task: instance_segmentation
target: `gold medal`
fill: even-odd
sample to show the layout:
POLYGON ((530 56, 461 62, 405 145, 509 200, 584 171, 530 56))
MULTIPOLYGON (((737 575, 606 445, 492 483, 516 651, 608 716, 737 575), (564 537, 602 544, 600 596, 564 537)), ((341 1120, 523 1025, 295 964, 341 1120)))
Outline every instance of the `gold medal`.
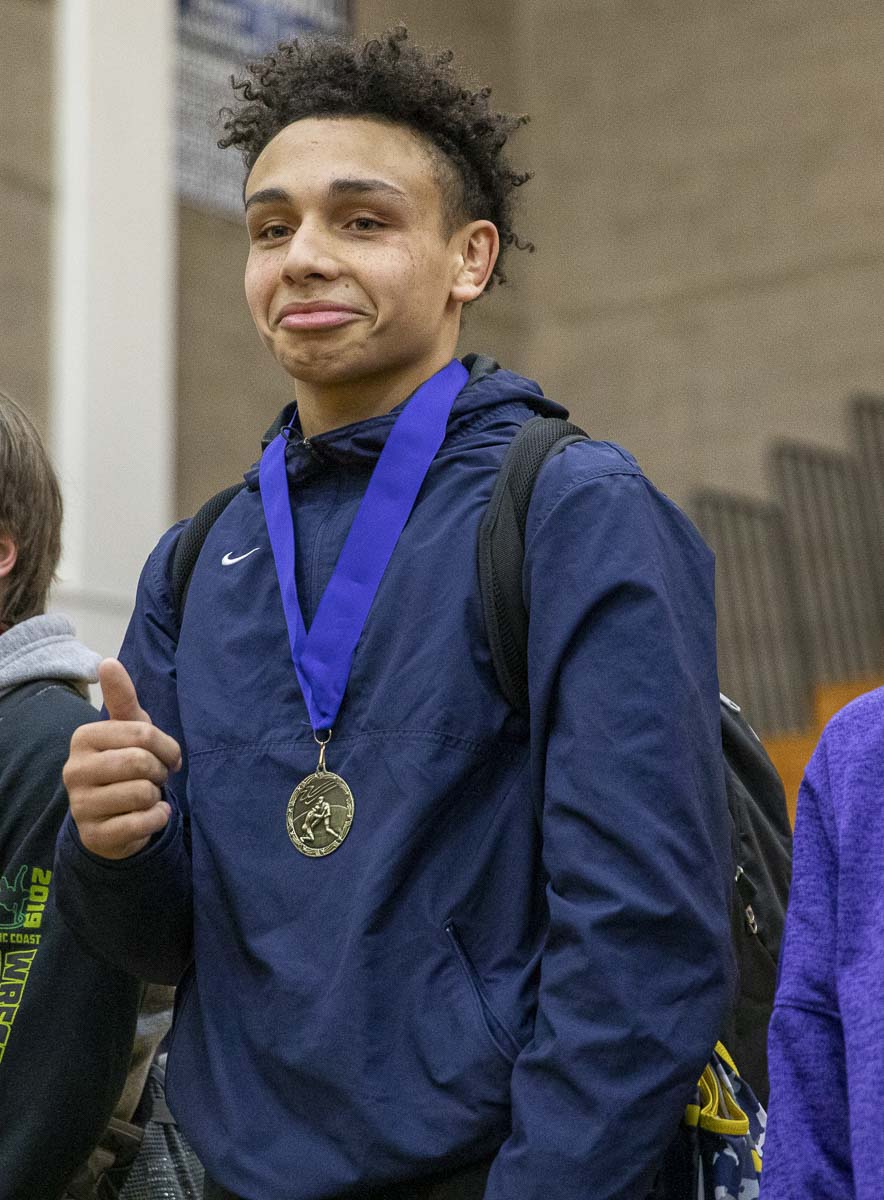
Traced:
POLYGON ((325 765, 325 749, 331 737, 330 730, 325 740, 316 739, 320 747, 318 769, 298 783, 288 802, 286 817, 287 832, 294 846, 304 855, 310 857, 323 857, 337 849, 349 833, 354 813, 354 801, 349 787, 341 777, 327 769, 325 765))

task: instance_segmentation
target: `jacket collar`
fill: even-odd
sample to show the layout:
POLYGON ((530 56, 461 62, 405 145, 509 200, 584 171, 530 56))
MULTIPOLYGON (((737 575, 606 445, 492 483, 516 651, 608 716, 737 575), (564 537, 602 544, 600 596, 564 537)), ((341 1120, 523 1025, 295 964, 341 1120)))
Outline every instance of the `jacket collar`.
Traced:
MULTIPOLYGON (((322 471, 323 467, 347 465, 371 467, 377 459, 398 416, 407 403, 407 398, 387 413, 329 431, 305 441, 300 435, 296 402, 292 402, 284 408, 262 438, 262 452, 286 425, 291 426, 293 433, 286 450, 287 469, 290 480, 302 480, 322 471)), ((545 415, 567 416, 566 410, 546 398, 538 384, 499 367, 498 363, 487 356, 470 354, 462 360, 470 374, 466 384, 455 399, 448 425, 446 445, 468 432, 503 419, 512 421, 513 407, 526 408, 545 415)), ((244 475, 248 488, 255 490, 258 486, 258 466, 257 462, 244 475)))

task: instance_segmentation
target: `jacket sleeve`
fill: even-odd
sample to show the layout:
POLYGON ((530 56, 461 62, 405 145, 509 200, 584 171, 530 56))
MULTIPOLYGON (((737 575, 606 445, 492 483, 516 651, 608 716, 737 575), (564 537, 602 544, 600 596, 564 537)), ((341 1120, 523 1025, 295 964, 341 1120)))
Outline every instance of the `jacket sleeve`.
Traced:
MULTIPOLYGON (((839 1003, 837 982, 838 840, 831 803, 827 746, 825 736, 809 765, 799 793, 794 839, 793 875, 774 1011, 769 1030, 770 1102, 761 1194, 771 1197, 824 1196, 829 1200, 854 1200, 856 1194, 850 1154, 851 1137, 844 1021, 839 1003)), ((864 1037, 860 1054, 866 1058, 875 1053, 879 1036, 864 1037)), ((875 1127, 878 1123, 880 1073, 874 1072, 875 1127)), ((880 1019, 880 1009, 869 998, 869 1011, 880 1019)), ((863 1195, 880 1195, 880 1187, 863 1195)), ((879 876, 868 880, 877 889, 879 876)))
POLYGON ((539 797, 549 913, 533 1039, 516 1059, 512 1080, 512 1131, 491 1169, 485 1200, 561 1200, 579 1195, 601 1200, 643 1200, 719 1033, 732 989, 732 958, 729 923, 730 843, 720 739, 712 556, 686 518, 648 483, 632 459, 610 446, 602 465, 583 470, 579 444, 554 458, 538 479, 527 528, 524 585, 530 619, 528 656, 534 789, 539 797))
POLYGON ((58 839, 56 861, 58 906, 65 920, 92 951, 110 963, 148 982, 176 984, 190 961, 192 950, 192 887, 186 802, 187 761, 177 704, 175 660, 178 624, 169 588, 171 560, 181 525, 167 532, 145 566, 139 584, 135 607, 119 656, 132 678, 141 704, 156 725, 180 742, 184 762, 181 771, 170 777, 165 793, 173 811, 165 829, 137 854, 122 860, 105 859, 84 848, 69 814, 58 839))
POLYGON ((68 804, 60 776, 71 732, 84 721, 97 716, 85 701, 51 685, 44 693, 20 706, 11 717, 21 729, 21 743, 15 754, 21 768, 17 785, 4 795, 4 802, 18 808, 26 832, 19 845, 2 847, 0 885, 4 893, 0 929, 0 1200, 57 1200, 69 1178, 89 1156, 111 1116, 126 1079, 133 1040, 140 989, 136 980, 98 960, 82 948, 55 911, 52 860, 55 840, 68 804))

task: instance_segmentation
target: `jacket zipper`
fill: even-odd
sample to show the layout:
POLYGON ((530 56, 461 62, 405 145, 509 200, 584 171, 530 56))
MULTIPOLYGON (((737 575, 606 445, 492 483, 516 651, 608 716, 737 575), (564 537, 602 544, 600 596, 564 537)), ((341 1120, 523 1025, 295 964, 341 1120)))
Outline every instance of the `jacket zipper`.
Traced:
POLYGON ((744 905, 744 915, 748 929, 754 936, 758 936, 759 932, 757 921, 752 905, 748 902, 750 892, 753 896, 755 890, 752 886, 742 867, 738 865, 735 874, 735 881, 738 893, 744 905))
POLYGON ((444 927, 472 990, 481 1015, 484 1026, 495 1047, 511 1065, 522 1048, 495 1012, 491 1005, 480 976, 465 949, 455 924, 449 920, 444 927))

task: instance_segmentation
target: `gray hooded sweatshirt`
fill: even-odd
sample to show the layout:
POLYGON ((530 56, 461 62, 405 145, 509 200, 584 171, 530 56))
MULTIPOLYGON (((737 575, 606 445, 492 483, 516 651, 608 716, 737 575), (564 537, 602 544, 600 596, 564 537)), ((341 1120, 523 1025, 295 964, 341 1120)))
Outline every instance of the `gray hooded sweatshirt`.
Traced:
POLYGON ((66 680, 86 696, 88 683, 97 682, 100 657, 77 640, 72 622, 63 614, 49 613, 34 617, 14 626, 0 636, 0 697, 13 688, 37 680, 66 680))

